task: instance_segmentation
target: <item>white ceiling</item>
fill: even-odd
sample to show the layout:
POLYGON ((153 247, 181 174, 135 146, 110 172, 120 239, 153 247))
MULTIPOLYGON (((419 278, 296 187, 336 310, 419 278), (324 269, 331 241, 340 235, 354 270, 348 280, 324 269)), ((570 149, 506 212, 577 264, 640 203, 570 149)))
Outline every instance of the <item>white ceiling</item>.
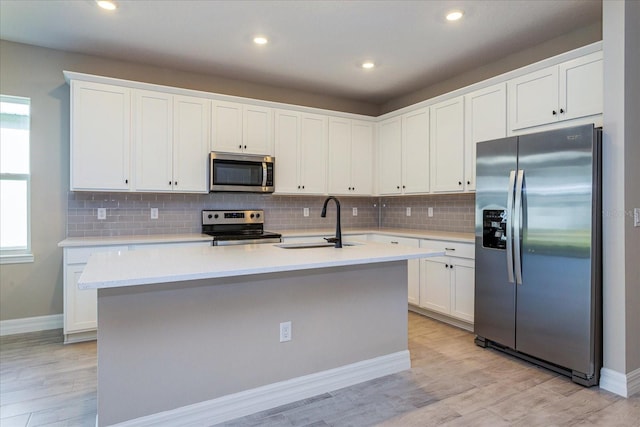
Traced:
POLYGON ((98 8, 93 0, 0 0, 0 39, 137 62, 337 96, 379 104, 572 31, 601 20, 602 0, 551 0, 369 1, 305 1, 119 0, 117 11, 111 13, 98 8), (462 21, 449 24, 444 18, 445 12, 454 8, 465 10, 462 21), (264 46, 253 45, 252 40, 256 34, 265 34, 271 42, 264 46), (378 65, 374 70, 362 70, 359 65, 365 59, 374 60, 378 65))

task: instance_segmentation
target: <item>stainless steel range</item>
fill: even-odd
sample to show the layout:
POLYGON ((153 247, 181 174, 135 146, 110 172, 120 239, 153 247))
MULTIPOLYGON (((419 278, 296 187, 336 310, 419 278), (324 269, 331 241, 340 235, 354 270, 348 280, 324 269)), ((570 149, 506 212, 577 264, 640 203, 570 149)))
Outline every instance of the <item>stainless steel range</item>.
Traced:
POLYGON ((220 210, 202 210, 202 232, 213 237, 213 246, 265 243, 277 243, 281 242, 281 234, 264 231, 264 210, 242 210, 238 211, 220 210))

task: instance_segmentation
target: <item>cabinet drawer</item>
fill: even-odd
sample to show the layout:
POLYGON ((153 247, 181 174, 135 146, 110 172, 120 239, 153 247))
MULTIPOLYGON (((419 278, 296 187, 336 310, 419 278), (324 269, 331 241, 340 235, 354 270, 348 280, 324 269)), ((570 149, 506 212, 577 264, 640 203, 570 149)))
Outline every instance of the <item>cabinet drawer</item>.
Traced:
POLYGON ((86 264, 91 254, 99 252, 118 251, 127 251, 129 247, 125 246, 108 246, 104 247, 99 247, 68 248, 65 249, 65 264, 86 264))
POLYGON ((129 246, 129 250, 153 249, 166 248, 186 247, 203 246, 212 246, 212 239, 207 241, 203 241, 181 242, 161 243, 139 244, 129 246))
POLYGON ((419 240, 411 238, 400 237, 374 234, 370 236, 370 240, 374 242, 380 243, 397 244, 405 246, 419 247, 419 240))
POLYGON ((474 244, 468 243, 454 242, 435 240, 427 240, 425 239, 420 241, 420 247, 434 249, 440 251, 445 251, 447 256, 474 259, 475 257, 475 249, 474 244))

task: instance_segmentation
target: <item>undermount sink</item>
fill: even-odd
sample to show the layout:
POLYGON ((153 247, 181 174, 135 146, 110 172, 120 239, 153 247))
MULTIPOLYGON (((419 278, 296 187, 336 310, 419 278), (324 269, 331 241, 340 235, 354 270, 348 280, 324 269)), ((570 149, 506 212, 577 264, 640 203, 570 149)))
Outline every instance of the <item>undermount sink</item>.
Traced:
MULTIPOLYGON (((321 248, 335 248, 335 243, 319 242, 302 242, 300 243, 286 243, 276 244, 275 246, 280 248, 287 249, 298 249, 321 248)), ((360 243, 342 243, 343 247, 351 246, 360 245, 360 243)))

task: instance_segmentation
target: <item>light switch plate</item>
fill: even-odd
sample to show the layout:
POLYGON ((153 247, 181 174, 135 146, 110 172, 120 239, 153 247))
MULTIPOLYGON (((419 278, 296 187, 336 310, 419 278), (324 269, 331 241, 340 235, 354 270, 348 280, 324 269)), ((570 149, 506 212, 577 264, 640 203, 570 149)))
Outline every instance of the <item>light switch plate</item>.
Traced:
POLYGON ((428 217, 433 217, 433 207, 428 207, 428 217))
POLYGON ((357 207, 353 207, 352 210, 352 216, 356 216, 358 215, 358 211, 357 207))
POLYGON ((153 219, 158 219, 158 208, 151 208, 150 211, 150 218, 153 219))
POLYGON ((309 208, 303 208, 303 216, 305 217, 309 217, 309 208))
POLYGON ((406 216, 409 217, 411 216, 411 207, 406 207, 406 216))

